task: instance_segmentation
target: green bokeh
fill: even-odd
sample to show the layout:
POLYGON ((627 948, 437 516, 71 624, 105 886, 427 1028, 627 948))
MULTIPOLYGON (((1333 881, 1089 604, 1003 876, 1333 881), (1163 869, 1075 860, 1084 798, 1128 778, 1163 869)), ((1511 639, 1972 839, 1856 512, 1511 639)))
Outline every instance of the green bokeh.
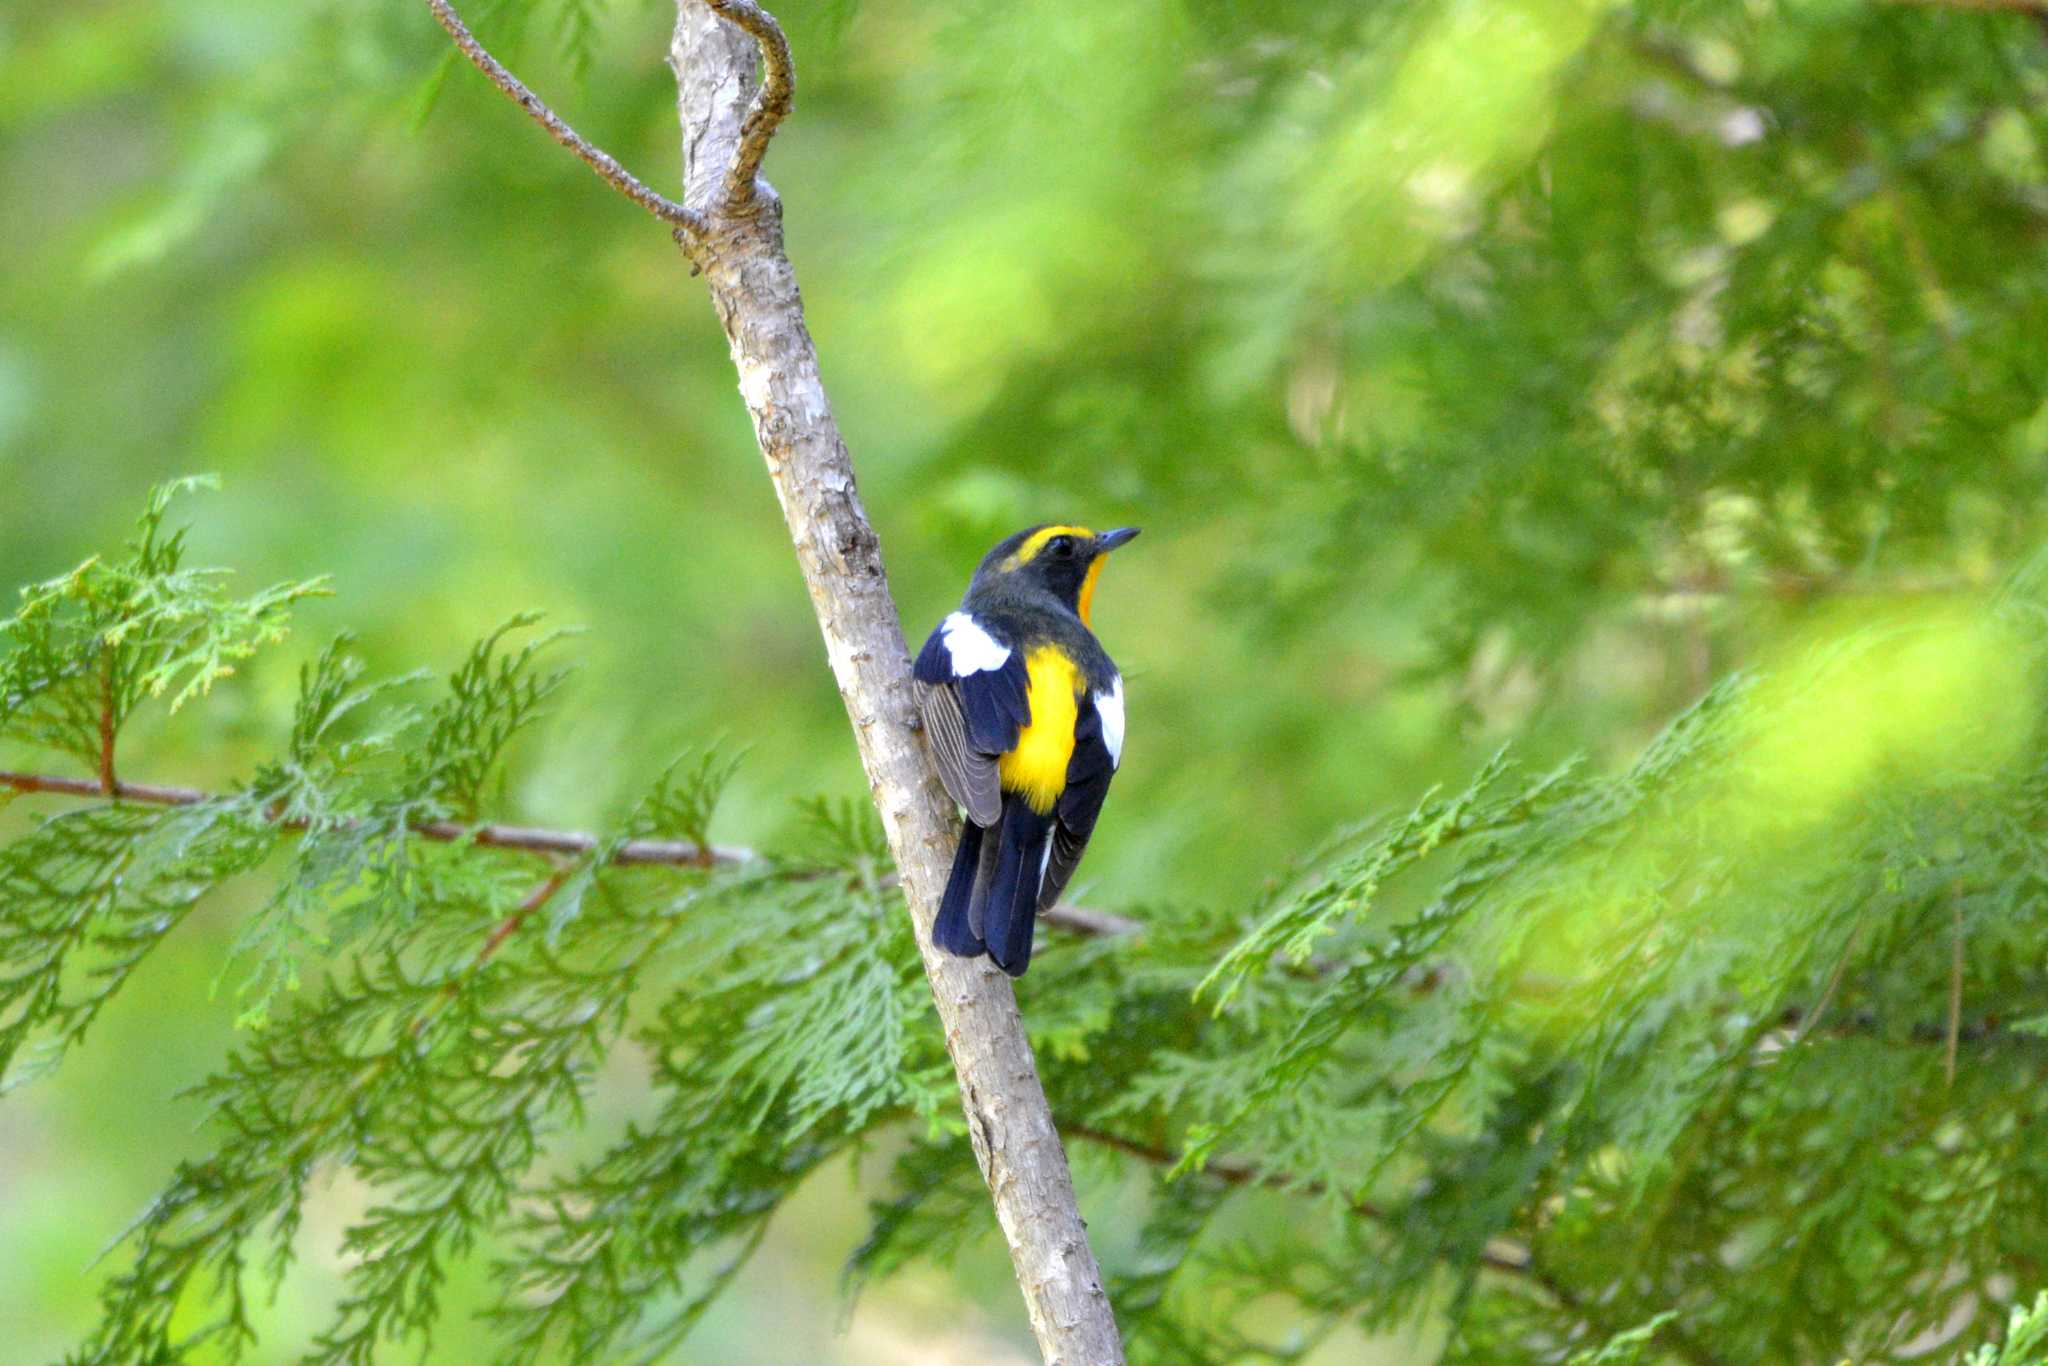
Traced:
MULTIPOLYGON (((818 0, 784 7, 803 77, 798 110, 769 158, 826 375, 913 642, 951 605, 985 546, 1034 520, 1146 527, 1105 577, 1096 624, 1130 680, 1130 750, 1075 897, 1108 908, 1243 903, 1331 827, 1461 775, 1507 738, 1533 757, 1622 757, 1716 675, 1799 633, 1833 597, 1936 596, 1991 584, 2038 537, 2048 444, 2048 62, 2027 17, 1840 3, 1075 4, 818 0)), ((520 751, 500 814, 529 823, 590 826, 685 748, 722 735, 748 752, 716 834, 739 843, 785 828, 794 795, 864 792, 852 743, 714 319, 667 234, 565 157, 462 65, 417 4, 26 3, 0 17, 0 583, 30 583, 119 540, 149 484, 218 470, 225 490, 184 504, 197 556, 259 583, 332 572, 338 595, 299 612, 297 635, 201 707, 138 729, 123 760, 133 778, 224 785, 270 748, 304 657, 347 628, 378 670, 451 669, 471 641, 525 608, 578 627, 579 678, 543 734, 520 751)), ((48 1357, 90 1320, 93 1254, 204 1139, 178 1093, 220 1055, 235 1005, 214 992, 239 908, 222 904, 171 945, 62 1077, 0 1104, 0 1357, 48 1357)), ((823 1180, 785 1215, 764 1264, 697 1339, 704 1360, 904 1360, 911 1340, 964 1360, 1024 1349, 1000 1257, 890 1288, 836 1336, 835 1268, 861 1227, 851 1183, 823 1180)), ((662 186, 678 160, 661 3, 477 5, 477 28, 581 129, 662 186)), ((313 1256, 276 1311, 311 1323, 332 1291, 313 1256)), ((313 1231, 332 1238, 358 1193, 333 1190, 313 1231)))

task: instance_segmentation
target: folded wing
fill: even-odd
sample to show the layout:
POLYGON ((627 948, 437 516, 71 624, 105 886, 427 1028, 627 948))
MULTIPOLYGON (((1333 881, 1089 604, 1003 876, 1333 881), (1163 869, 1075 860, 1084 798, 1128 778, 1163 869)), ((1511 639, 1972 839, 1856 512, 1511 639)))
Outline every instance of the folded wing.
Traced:
POLYGON ((955 611, 933 632, 917 659, 914 671, 918 703, 928 738, 944 786, 974 824, 984 828, 996 825, 1003 814, 997 759, 1016 746, 1021 729, 1029 723, 1028 676, 1022 659, 964 611, 955 611))
POLYGON ((1074 753, 1069 763, 1066 785, 1057 803, 1050 846, 1037 903, 1040 912, 1055 905, 1085 852, 1120 758, 1123 734, 1122 684, 1119 678, 1111 691, 1095 695, 1077 718, 1074 753))

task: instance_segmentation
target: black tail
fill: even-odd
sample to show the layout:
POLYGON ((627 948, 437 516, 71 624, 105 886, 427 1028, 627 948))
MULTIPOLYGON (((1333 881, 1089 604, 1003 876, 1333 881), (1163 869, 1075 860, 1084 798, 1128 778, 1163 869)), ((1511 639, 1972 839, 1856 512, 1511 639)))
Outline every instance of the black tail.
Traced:
POLYGON ((974 957, 986 951, 986 945, 970 920, 969 911, 976 883, 985 830, 968 819, 963 828, 951 873, 932 932, 933 941, 936 946, 957 956, 974 957))
POLYGON ((1000 822, 986 829, 966 821, 932 934, 934 945, 957 956, 973 957, 986 953, 1011 976, 1023 975, 1031 954, 1039 888, 1051 826, 1051 818, 1035 813, 1019 795, 1005 794, 1000 822))
POLYGON ((1020 795, 1005 794, 1000 850, 987 891, 980 925, 992 959, 1013 977, 1024 974, 1030 959, 1040 886, 1051 829, 1051 817, 1037 814, 1020 795))

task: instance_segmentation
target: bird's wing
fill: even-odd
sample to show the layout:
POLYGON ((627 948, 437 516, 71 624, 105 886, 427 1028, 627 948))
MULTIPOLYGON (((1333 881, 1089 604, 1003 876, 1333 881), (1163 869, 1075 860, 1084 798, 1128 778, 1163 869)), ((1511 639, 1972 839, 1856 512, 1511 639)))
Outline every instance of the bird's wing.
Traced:
POLYGON ((926 685, 920 681, 916 687, 925 730, 942 781, 949 795, 966 810, 969 817, 977 826, 990 827, 1000 818, 999 774, 995 757, 978 752, 967 740, 966 722, 958 692, 953 684, 926 685))
POLYGON ((1055 905, 1085 852, 1120 758, 1123 735, 1122 685, 1119 677, 1108 692, 1096 693, 1077 719, 1074 751, 1069 764, 1066 784, 1055 807, 1055 822, 1037 903, 1041 912, 1055 905))
POLYGON ((1001 817, 1001 795, 997 759, 1016 746, 1021 728, 1029 723, 1028 676, 1021 657, 965 611, 956 611, 945 619, 928 640, 914 667, 917 697, 928 739, 944 786, 977 826, 993 826, 1001 817))

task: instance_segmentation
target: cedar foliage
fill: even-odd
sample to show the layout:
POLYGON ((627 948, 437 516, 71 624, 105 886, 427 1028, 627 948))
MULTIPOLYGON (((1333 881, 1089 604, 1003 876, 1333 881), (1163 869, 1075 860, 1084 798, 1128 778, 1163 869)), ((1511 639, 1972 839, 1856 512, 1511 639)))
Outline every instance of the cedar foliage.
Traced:
MULTIPOLYGON (((1221 626, 1259 642, 1261 766, 1350 792, 1384 713, 1285 685, 1287 647, 1377 644, 1518 742, 1469 776, 1343 828, 1278 875, 1256 903, 1135 905, 1141 937, 1052 943, 1026 984, 1026 1017, 1090 1202, 1130 1201, 1136 1229, 1103 1249, 1134 1360, 1287 1361, 1354 1329, 1430 1323, 1452 1362, 1748 1362, 1935 1357, 1999 1366, 2048 1360, 2047 1227, 2048 920, 2042 897, 2043 517, 2047 60, 2033 19, 1908 5, 1625 3, 1101 7, 975 2, 944 19, 900 96, 805 66, 892 155, 809 189, 801 219, 849 225, 843 296, 879 277, 926 347, 881 342, 896 430, 870 404, 871 450, 911 449, 898 480, 934 561, 962 562, 1017 519, 1018 488, 1203 524, 1227 506, 1236 547, 1210 583, 1221 626), (1681 681, 1641 746, 1582 683, 1632 650, 1681 681), (1872 605, 1779 644, 1768 627, 1815 599, 1866 593, 1872 605), (1489 707, 1488 681, 1517 669, 1548 708, 1489 707), (1555 730, 1598 748, 1559 765, 1555 730)), ((523 618, 466 654, 445 684, 371 676, 341 640, 309 661, 274 752, 231 791, 190 806, 27 800, 38 821, 0 849, 0 1056, 8 1088, 48 1076, 200 901, 228 882, 265 888, 230 964, 246 1031, 203 1088, 216 1148, 177 1170, 104 1263, 104 1312, 79 1361, 206 1359, 255 1352, 252 1299, 299 1254, 307 1191, 345 1170, 375 1194, 348 1237, 348 1294, 314 1355, 344 1362, 427 1341, 464 1267, 497 1277, 491 1328, 507 1360, 584 1360, 667 1353, 737 1275, 783 1199, 826 1161, 888 1149, 853 1286, 994 1236, 883 849, 865 810, 815 804, 788 844, 733 868, 622 868, 416 838, 420 824, 506 816, 503 765, 564 687, 563 646, 523 618), (630 1057, 651 1080, 644 1111, 621 1131, 592 1133, 581 1108, 598 1069, 630 1057)), ((429 114, 456 65, 409 8, 309 11, 245 82, 192 78, 209 116, 167 194, 102 239, 94 268, 138 273, 261 198, 264 169, 307 143, 313 175, 429 243, 419 275, 437 282, 471 251, 472 211, 398 217, 435 193, 475 199, 549 156, 511 116, 436 186, 344 178, 361 148, 339 107, 429 114)), ((318 580, 242 597, 185 564, 161 491, 129 550, 32 589, 0 639, 0 738, 97 777, 104 739, 251 666, 318 580)), ((403 363, 272 374, 276 411, 357 459, 355 416, 392 390, 436 415, 447 397, 403 363)), ((733 761, 704 753, 650 783, 603 836, 704 840, 733 761)), ((604 6, 507 0, 470 16, 507 55, 601 62, 604 6)), ((1155 659, 1146 685, 1187 752, 1243 742, 1244 717, 1155 659)), ((566 359, 642 302, 540 278, 566 359)), ((532 318, 482 307, 441 353, 501 372, 532 318)), ((626 219, 569 165, 546 163, 592 260, 626 219)), ((658 70, 638 101, 602 83, 601 139, 671 129, 658 70)), ((1199 793, 1199 776, 1137 734, 1126 789, 1199 793)), ((430 421, 377 447, 395 474, 467 435, 430 421)), ((583 418, 623 451, 652 423, 625 403, 583 418)), ((788 12, 797 33, 846 29, 851 5, 788 12)), ((518 384, 498 418, 549 429, 518 384)), ((4 287, 31 301, 60 271, 21 270, 4 287)), ((590 346, 597 367, 671 364, 590 346)))
MULTIPOLYGON (((1058 944, 1032 979, 1029 1016, 1061 1121, 1123 1163, 1150 1168, 1149 1212, 1113 1288, 1135 1357, 1166 1361, 1289 1359, 1341 1325, 1445 1314, 1452 1360, 1879 1358, 1960 1317, 1988 1335, 2016 1284, 2042 1281, 2048 1158, 2041 1145, 2048 925, 2038 879, 2048 742, 2038 731, 2048 624, 2048 564, 1977 608, 1868 628, 1718 685, 1619 774, 1524 773, 1503 755, 1457 791, 1339 833, 1250 909, 1154 911, 1136 943, 1058 944), (1299 1335, 1275 1341, 1248 1327, 1275 1295, 1298 1307, 1299 1335)), ((201 1088, 219 1144, 180 1168, 122 1238, 84 1361, 157 1361, 254 1347, 248 1296, 290 1267, 311 1182, 346 1166, 377 1198, 346 1234, 347 1293, 314 1358, 369 1362, 383 1343, 429 1340, 453 1266, 486 1258, 504 1292, 493 1314, 508 1360, 584 1359, 668 1350, 744 1263, 777 1206, 820 1163, 912 1122, 870 1235, 849 1262, 857 1282, 990 1233, 916 959, 867 810, 814 805, 798 846, 724 870, 612 867, 614 841, 649 835, 703 842, 731 761, 710 754, 672 768, 587 857, 546 867, 510 850, 416 838, 423 823, 485 819, 491 775, 564 678, 523 619, 481 641, 426 706, 362 677, 339 642, 306 666, 283 753, 233 793, 177 807, 100 800, 52 815, 0 851, 8 1085, 49 1072, 197 901, 230 878, 275 880, 245 939, 248 1034, 201 1088), (653 1081, 650 1108, 593 1159, 551 1165, 598 1067, 619 1047, 641 1052, 653 1081)), ((138 705, 181 703, 284 626, 302 583, 235 600, 218 573, 187 570, 159 490, 128 553, 33 588, 5 628, 6 736, 100 766, 89 687, 118 733, 138 705)))

